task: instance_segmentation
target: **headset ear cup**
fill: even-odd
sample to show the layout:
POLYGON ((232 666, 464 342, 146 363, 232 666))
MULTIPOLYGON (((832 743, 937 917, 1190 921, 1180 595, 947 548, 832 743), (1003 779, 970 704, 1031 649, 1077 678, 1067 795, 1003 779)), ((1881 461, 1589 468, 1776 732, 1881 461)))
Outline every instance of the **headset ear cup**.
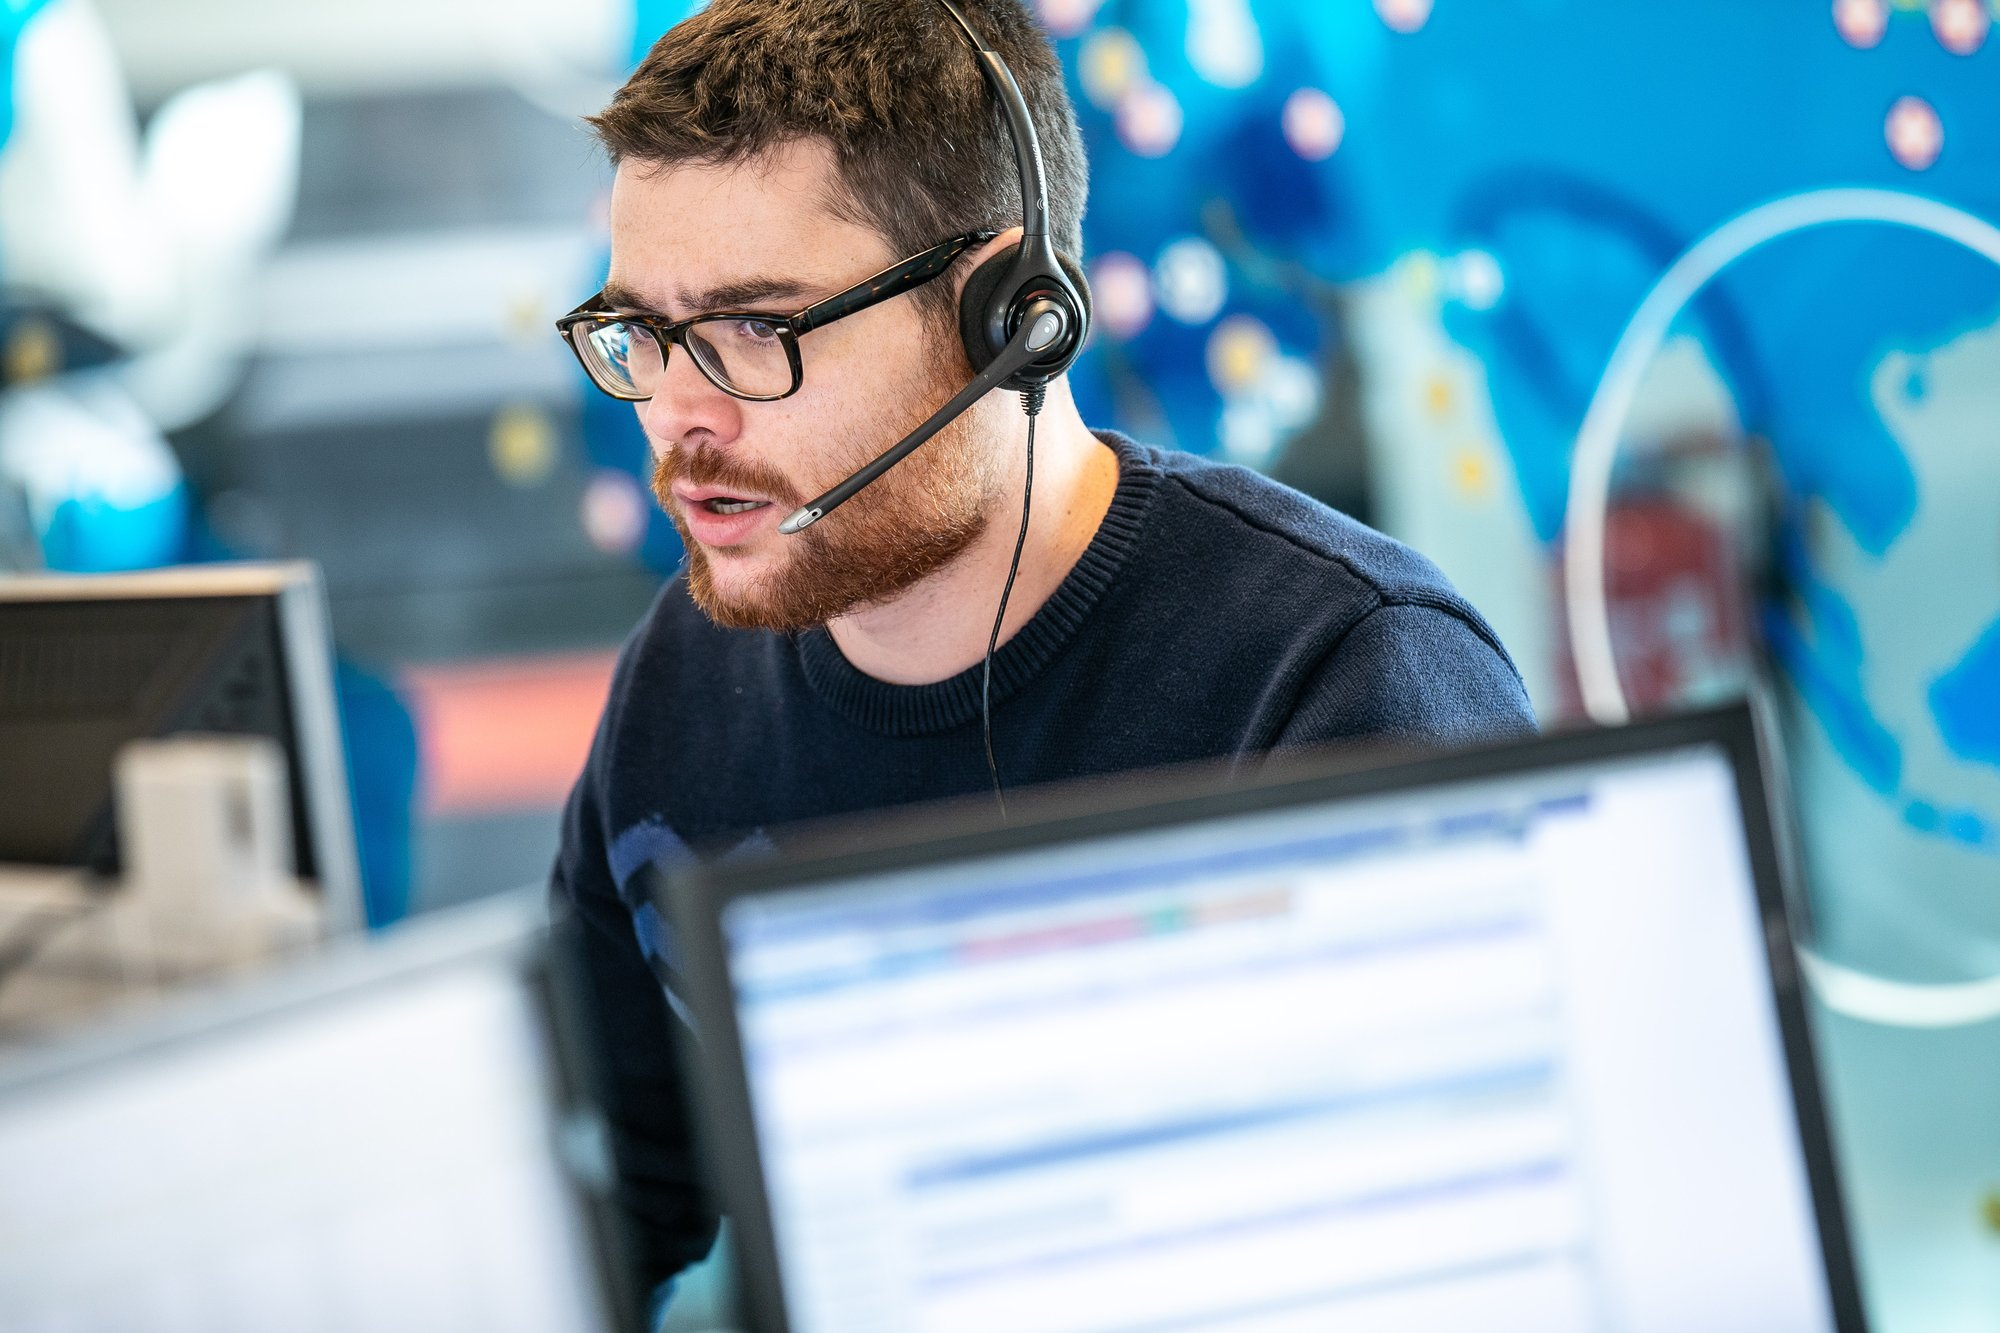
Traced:
MULTIPOLYGON (((993 255, 970 274, 959 298, 959 327, 966 354, 975 373, 985 369, 999 354, 1005 343, 994 343, 991 328, 1005 325, 1004 299, 1000 289, 1009 276, 1020 247, 1017 243, 993 255)), ((1081 265, 1067 255, 1056 256, 1080 307, 1082 323, 1074 342, 1072 352, 1062 369, 1067 369, 1089 328, 1093 312, 1090 288, 1081 265)))
POLYGON ((981 264, 969 275, 960 295, 959 308, 959 327, 966 354, 975 373, 982 371, 996 359, 1005 344, 994 344, 989 331, 995 304, 1001 301, 999 289, 1009 274, 1021 246, 1015 244, 1001 250, 981 264))

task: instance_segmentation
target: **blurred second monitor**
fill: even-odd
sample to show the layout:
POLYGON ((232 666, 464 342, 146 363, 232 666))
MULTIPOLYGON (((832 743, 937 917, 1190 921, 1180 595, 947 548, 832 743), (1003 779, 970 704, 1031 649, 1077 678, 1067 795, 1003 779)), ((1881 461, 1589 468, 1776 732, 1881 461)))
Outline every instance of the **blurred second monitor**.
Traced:
POLYGON ((1728 713, 1283 784, 802 865, 695 872, 673 892, 755 1333, 1069 1333, 1483 1330, 1522 1333, 1856 1333, 1862 1322, 1792 965, 1748 713, 1728 713))
POLYGON ((402 935, 129 1029, 0 1069, 0 1327, 15 1333, 87 1329, 110 1333, 407 1333, 609 1333, 622 1307, 603 1218, 593 1206, 608 1178, 601 1135, 555 1037, 557 1008, 532 924, 536 901, 501 900, 406 928, 402 935))
POLYGON ((131 741, 191 732, 269 737, 286 755, 295 871, 322 891, 328 924, 338 931, 360 926, 362 909, 323 595, 313 566, 298 563, 194 567, 115 576, 39 576, 0 580, 0 793, 0 865, 71 867, 108 875, 121 869, 113 804, 113 765, 120 747, 131 741))

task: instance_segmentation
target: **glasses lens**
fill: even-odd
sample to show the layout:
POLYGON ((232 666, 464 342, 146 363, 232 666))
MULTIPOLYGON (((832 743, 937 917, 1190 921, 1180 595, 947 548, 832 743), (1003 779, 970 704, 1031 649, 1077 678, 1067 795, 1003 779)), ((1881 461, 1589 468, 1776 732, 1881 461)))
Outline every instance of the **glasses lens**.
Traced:
POLYGON ((757 397, 771 397, 790 393, 795 386, 785 332, 773 320, 726 316, 702 321, 687 329, 686 344, 711 378, 730 391, 757 397))
POLYGON ((651 331, 642 326, 615 321, 588 321, 572 327, 571 338, 589 372, 600 388, 615 396, 630 398, 651 397, 664 366, 660 346, 651 331))

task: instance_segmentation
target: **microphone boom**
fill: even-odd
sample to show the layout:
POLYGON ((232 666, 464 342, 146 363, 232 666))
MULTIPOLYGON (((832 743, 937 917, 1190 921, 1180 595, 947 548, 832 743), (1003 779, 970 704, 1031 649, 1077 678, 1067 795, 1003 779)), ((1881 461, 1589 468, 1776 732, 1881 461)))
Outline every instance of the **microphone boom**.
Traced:
POLYGON ((997 358, 909 435, 823 494, 793 512, 780 523, 779 532, 789 535, 802 531, 873 482, 1004 381, 1025 369, 1059 338, 1068 321, 1058 304, 1040 299, 1032 304, 1015 334, 997 358))

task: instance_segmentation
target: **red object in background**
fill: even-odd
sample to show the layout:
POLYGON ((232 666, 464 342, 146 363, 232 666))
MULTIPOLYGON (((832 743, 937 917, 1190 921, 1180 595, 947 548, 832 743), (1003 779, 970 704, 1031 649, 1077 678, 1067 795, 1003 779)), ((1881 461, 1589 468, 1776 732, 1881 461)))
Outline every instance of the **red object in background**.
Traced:
MULTIPOLYGON (((1655 713, 1690 703, 1711 701, 1738 691, 1748 676, 1750 664, 1748 605, 1739 559, 1726 530, 1705 515, 1665 499, 1646 499, 1617 502, 1608 513, 1605 538, 1608 615, 1619 679, 1633 714, 1655 713)), ((1559 550, 1554 561, 1560 643, 1558 657, 1564 716, 1579 717, 1583 711, 1569 635, 1559 550)))
POLYGON ((425 813, 430 816, 468 815, 560 807, 582 768, 608 691, 616 654, 604 652, 409 667, 400 673, 399 684, 416 722, 420 758, 419 783, 425 813))

